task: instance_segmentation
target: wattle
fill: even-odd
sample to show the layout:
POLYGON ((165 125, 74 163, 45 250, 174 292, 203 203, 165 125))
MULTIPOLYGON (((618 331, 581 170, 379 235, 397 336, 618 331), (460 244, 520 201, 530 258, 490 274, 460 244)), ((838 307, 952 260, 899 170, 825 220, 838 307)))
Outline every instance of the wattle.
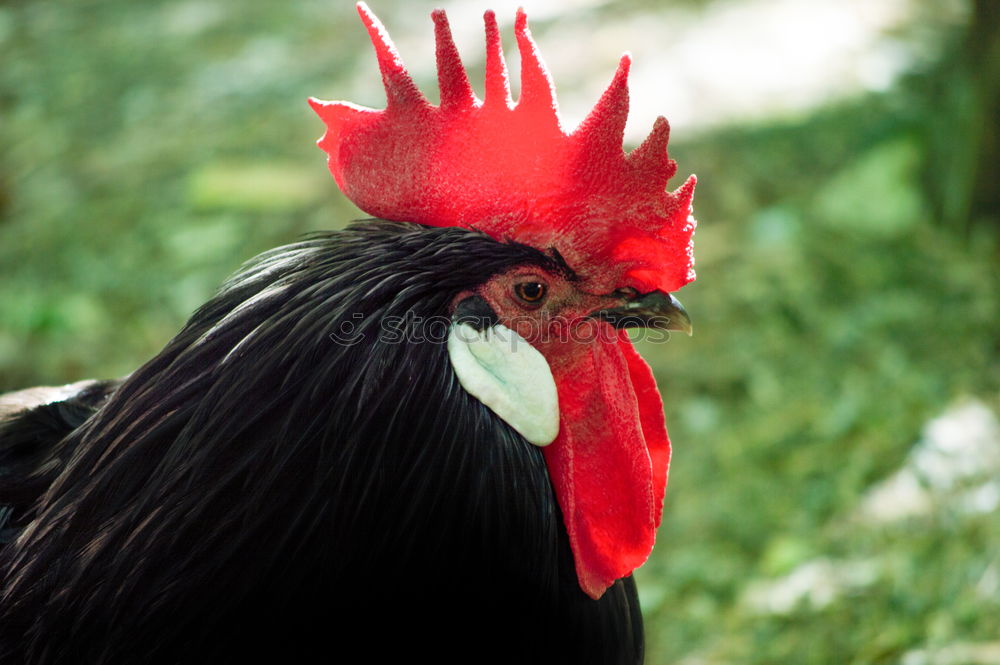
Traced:
POLYGON ((595 341, 574 344, 575 348, 551 363, 560 403, 560 434, 543 452, 570 539, 581 589, 594 599, 599 598, 615 580, 624 577, 646 561, 652 549, 660 519, 671 451, 661 401, 653 375, 625 332, 600 323, 595 341))

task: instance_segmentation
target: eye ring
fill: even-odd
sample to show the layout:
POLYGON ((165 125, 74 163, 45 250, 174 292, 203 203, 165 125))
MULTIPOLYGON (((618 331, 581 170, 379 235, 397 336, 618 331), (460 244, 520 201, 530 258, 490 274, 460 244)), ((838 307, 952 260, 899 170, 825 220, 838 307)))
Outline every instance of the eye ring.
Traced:
POLYGON ((541 282, 534 281, 532 282, 524 282, 516 284, 514 288, 515 295, 523 302, 533 306, 538 306, 543 302, 547 294, 547 285, 541 282))

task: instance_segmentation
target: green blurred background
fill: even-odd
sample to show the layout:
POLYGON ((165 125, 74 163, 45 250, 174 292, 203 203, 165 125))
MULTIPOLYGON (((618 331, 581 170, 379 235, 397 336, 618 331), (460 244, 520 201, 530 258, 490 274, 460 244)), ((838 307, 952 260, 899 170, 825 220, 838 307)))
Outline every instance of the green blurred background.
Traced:
MULTIPOLYGON (((695 321, 696 336, 642 347, 662 386, 675 450, 665 518, 652 559, 638 574, 648 623, 649 663, 726 663, 1000 663, 1000 472, 998 308, 1000 14, 995 0, 673 0, 528 2, 533 30, 557 80, 566 121, 579 121, 610 78, 618 52, 631 48, 636 60, 628 141, 634 146, 660 112, 672 119, 671 156, 700 179, 696 196, 698 280, 680 293, 695 321)), ((361 216, 338 192, 314 143, 322 128, 304 102, 309 95, 382 106, 376 64, 350 1, 186 0, 173 2, 9 1, 0 3, 0 390, 126 374, 157 352, 224 277, 257 252, 361 216)), ((433 91, 431 3, 375 0, 372 8, 382 16, 424 91, 433 91)), ((481 84, 483 1, 445 3, 475 86, 481 84)), ((510 48, 514 2, 494 2, 510 48)))

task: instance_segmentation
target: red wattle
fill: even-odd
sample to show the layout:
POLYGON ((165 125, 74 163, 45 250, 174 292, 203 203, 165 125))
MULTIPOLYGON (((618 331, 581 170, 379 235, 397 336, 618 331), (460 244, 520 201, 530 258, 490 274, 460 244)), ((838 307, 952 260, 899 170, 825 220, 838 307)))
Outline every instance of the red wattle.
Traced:
POLYGON ((655 524, 658 528, 661 521, 664 495, 668 477, 671 448, 666 426, 662 399, 651 368, 635 349, 625 330, 620 332, 620 347, 628 363, 632 384, 638 401, 642 431, 651 460, 652 472, 652 481, 654 492, 655 524))
POLYGON ((558 438, 543 452, 567 529, 581 587, 591 598, 600 598, 611 584, 644 563, 651 552, 660 518, 670 452, 660 398, 651 372, 623 331, 616 335, 609 327, 583 352, 571 354, 552 365, 560 401, 561 429, 558 438))

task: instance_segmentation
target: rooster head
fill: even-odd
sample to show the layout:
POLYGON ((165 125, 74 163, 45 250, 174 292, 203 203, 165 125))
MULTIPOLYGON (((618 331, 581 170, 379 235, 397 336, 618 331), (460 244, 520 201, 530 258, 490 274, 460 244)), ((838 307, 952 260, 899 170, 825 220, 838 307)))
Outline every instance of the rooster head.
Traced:
POLYGON ((554 87, 531 36, 524 11, 518 10, 515 31, 522 62, 520 98, 514 104, 494 13, 485 14, 487 51, 484 101, 474 96, 443 11, 434 12, 441 105, 432 106, 413 83, 386 31, 363 2, 357 7, 374 45, 387 97, 387 108, 377 111, 345 102, 309 101, 328 128, 319 143, 340 189, 364 211, 384 219, 476 229, 502 242, 518 242, 551 254, 553 270, 530 266, 509 270, 455 296, 448 348, 453 368, 463 387, 532 443, 541 446, 568 533, 581 589, 594 598, 648 559, 660 520, 670 454, 662 404, 651 370, 634 349, 625 329, 638 326, 691 333, 690 319, 671 293, 694 279, 691 205, 695 182, 693 175, 674 193, 665 189, 677 166, 667 155, 669 125, 659 117, 647 139, 628 155, 621 149, 628 107, 629 55, 623 56, 613 80, 583 124, 569 133, 560 126, 554 87))

